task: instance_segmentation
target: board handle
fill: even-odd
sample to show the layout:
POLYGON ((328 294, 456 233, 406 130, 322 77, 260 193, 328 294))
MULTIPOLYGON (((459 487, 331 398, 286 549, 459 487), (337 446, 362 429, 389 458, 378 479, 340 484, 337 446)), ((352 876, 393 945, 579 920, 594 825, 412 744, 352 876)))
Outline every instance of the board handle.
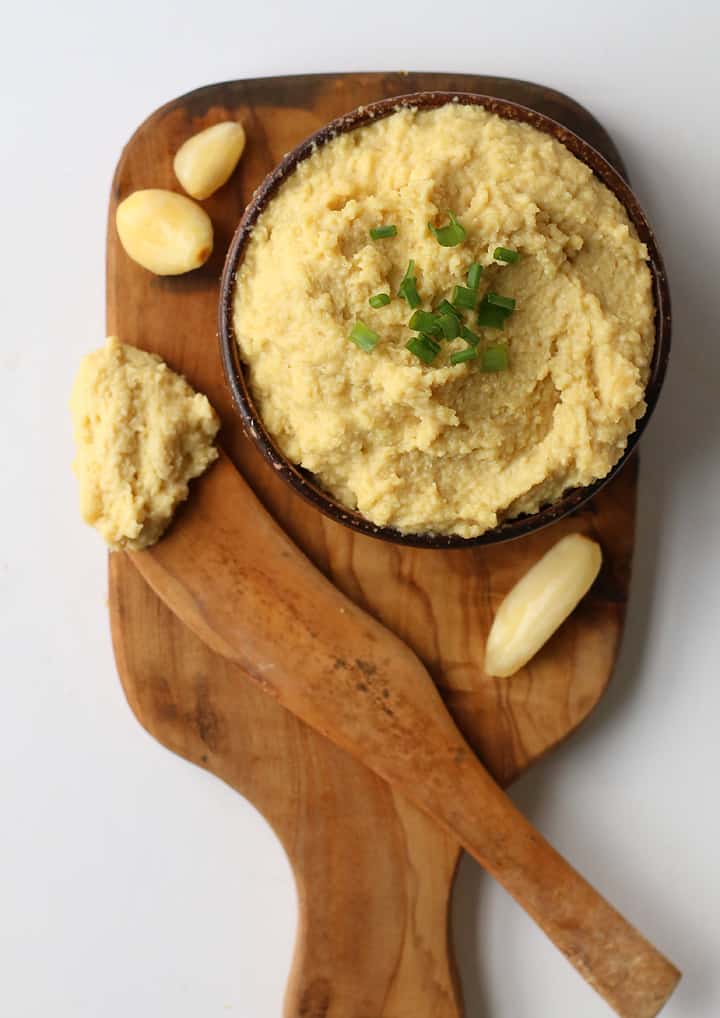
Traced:
POLYGON ((109 576, 112 634, 119 674, 130 706, 141 724, 168 749, 208 771, 248 800, 265 818, 284 847, 297 887, 298 916, 292 969, 285 998, 284 1018, 434 1018, 461 1018, 462 1010, 448 930, 449 899, 460 848, 424 813, 393 792, 389 785, 262 695, 243 671, 210 651, 156 597, 125 555, 111 554, 109 576))
POLYGON ((313 843, 293 861, 299 900, 299 918, 293 961, 285 995, 283 1017, 291 1018, 463 1018, 461 995, 452 959, 448 926, 449 901, 458 849, 423 813, 393 794, 385 784, 387 812, 375 834, 366 830, 364 839, 349 840, 343 832, 322 844, 313 843), (377 851, 367 852, 369 842, 377 851))

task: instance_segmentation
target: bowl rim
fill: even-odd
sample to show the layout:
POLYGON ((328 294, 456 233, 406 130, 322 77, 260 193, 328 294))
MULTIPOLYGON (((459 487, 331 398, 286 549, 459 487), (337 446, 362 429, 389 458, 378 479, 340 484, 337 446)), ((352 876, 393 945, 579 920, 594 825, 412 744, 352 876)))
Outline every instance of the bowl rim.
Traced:
POLYGON ((359 107, 329 122, 286 154, 255 191, 236 228, 226 256, 220 283, 218 326, 221 357, 226 380, 246 435, 252 440, 265 459, 293 490, 331 519, 359 533, 399 545, 433 549, 456 549, 505 542, 537 531, 578 510, 616 476, 634 452, 657 403, 665 377, 671 344, 671 316, 670 293, 664 263, 651 227, 639 203, 624 177, 590 144, 553 118, 509 100, 475 93, 447 91, 432 91, 389 97, 359 107), (527 123, 560 141, 604 183, 620 201, 648 252, 648 264, 652 275, 655 310, 655 342, 645 394, 646 410, 628 439, 624 452, 607 475, 586 486, 570 489, 559 499, 534 513, 516 516, 475 537, 421 533, 407 533, 371 522, 358 511, 347 508, 322 489, 309 472, 288 459, 280 450, 264 424, 248 386, 233 325, 233 307, 237 273, 255 223, 288 176, 319 147, 342 133, 358 129, 406 108, 426 110, 452 103, 479 106, 506 119, 527 123))

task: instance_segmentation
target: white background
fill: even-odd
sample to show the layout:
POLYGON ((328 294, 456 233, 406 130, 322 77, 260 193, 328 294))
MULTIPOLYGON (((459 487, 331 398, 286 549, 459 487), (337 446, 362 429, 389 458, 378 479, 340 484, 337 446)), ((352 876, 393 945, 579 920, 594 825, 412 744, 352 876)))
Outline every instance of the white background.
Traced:
MULTIPOLYGON (((644 443, 635 581, 625 643, 611 690, 590 723, 512 793, 545 834, 685 971, 685 981, 665 1012, 669 1018, 716 1018, 720 1013, 720 850, 718 717, 720 713, 720 480, 718 280, 720 224, 720 15, 715 4, 623 0, 441 4, 437 2, 325 4, 125 0, 117 5, 89 2, 14 4, 4 12, 0 45, 0 306, 2 481, 0 544, 0 805, 0 1012, 9 1018, 278 1016, 295 927, 294 888, 286 860, 263 820, 238 795, 165 751, 142 731, 129 712, 114 671, 105 604, 105 557, 98 538, 79 522, 72 476, 68 392, 79 358, 104 339, 104 232, 110 179, 122 145, 147 113, 177 94, 216 80, 296 72, 411 68, 489 73, 533 79, 570 93, 597 115, 617 141, 665 252, 674 299, 675 349, 664 397, 644 443)), ((456 890, 454 928, 470 1018, 604 1018, 610 1012, 499 889, 465 861, 456 890)))

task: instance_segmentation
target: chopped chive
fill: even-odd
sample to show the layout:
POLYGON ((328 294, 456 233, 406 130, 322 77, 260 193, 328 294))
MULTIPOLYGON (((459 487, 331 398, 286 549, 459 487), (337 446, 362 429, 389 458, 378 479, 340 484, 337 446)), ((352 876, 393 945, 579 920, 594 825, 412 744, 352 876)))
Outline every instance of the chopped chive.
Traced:
POLYGON ((411 259, 398 289, 398 296, 405 299, 411 308, 417 308, 421 303, 417 288, 414 272, 415 266, 414 260, 411 259))
POLYGON ((421 333, 419 336, 415 337, 407 342, 406 348, 426 364, 431 364, 441 349, 439 345, 432 337, 421 333))
POLYGON ((408 322, 408 327, 414 331, 425 332, 432 334, 439 329, 439 324, 435 314, 420 309, 416 309, 408 322))
POLYGON ((444 338, 450 340, 456 338, 460 333, 461 327, 461 323, 457 316, 453 313, 445 312, 438 317, 438 324, 444 338))
POLYGON ((365 325, 362 321, 357 320, 348 338, 361 349, 367 352, 372 351, 379 341, 380 337, 376 332, 365 325))
POLYGON ((453 315, 460 320, 462 316, 460 311, 450 303, 447 299, 443 299, 436 309, 436 313, 448 313, 453 315))
POLYGON ((456 285, 453 290, 451 298, 451 302, 457 307, 471 310, 475 307, 477 300, 477 295, 476 291, 467 287, 460 285, 456 285))
POLYGON ((504 329, 504 325, 505 321, 512 312, 505 308, 490 304, 484 296, 478 308, 477 317, 477 323, 482 327, 498 329, 504 329))
POLYGON ((451 211, 448 211, 448 216, 450 220, 450 224, 440 228, 436 228, 432 223, 428 222, 428 228, 433 234, 440 245, 444 247, 452 247, 456 246, 466 239, 466 231, 451 211))
POLYGON ((477 290, 480 282, 480 278, 483 271, 483 267, 480 263, 474 262, 469 267, 467 275, 467 286, 473 290, 477 290))
POLYGON ((502 308, 510 312, 515 310, 516 304, 516 300, 513 298, 501 296, 493 292, 489 292, 484 296, 488 304, 502 308))
POLYGON ((496 372, 506 370, 509 364, 508 349, 506 345, 494 345, 486 348, 482 353, 481 370, 484 372, 496 372))
POLYGON ((477 346, 480 342, 480 337, 465 326, 463 326, 460 331, 460 335, 472 346, 477 346))
POLYGON ((514 263, 518 261, 520 256, 518 251, 499 246, 495 250, 493 256, 494 260, 502 261, 508 263, 514 263))
POLYGON ((378 293, 369 298, 368 302, 371 307, 377 309, 388 305, 392 301, 388 293, 378 293))
POLYGON ((369 229, 371 239, 376 240, 394 237, 397 235, 397 227, 394 225, 382 225, 369 229))
POLYGON ((502 309, 486 304, 481 304, 478 310, 477 322, 479 326, 486 328, 500 329, 504 329, 505 320, 507 316, 502 309))
POLYGON ((476 348, 472 346, 469 346, 462 350, 454 352, 449 359, 451 365, 456 365, 478 358, 478 352, 476 348))

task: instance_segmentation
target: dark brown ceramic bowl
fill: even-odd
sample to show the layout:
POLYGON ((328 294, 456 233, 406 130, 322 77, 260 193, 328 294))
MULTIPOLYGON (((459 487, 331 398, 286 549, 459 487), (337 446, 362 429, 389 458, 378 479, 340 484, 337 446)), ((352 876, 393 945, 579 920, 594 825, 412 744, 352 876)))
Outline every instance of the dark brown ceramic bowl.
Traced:
POLYGON ((500 542, 522 536, 553 523, 582 506, 617 473, 634 450, 656 404, 663 383, 670 348, 671 326, 670 299, 665 269, 652 231, 638 202, 625 180, 595 149, 565 127, 546 116, 507 100, 469 93, 426 92, 385 99, 357 109, 333 121, 290 152, 262 183, 247 207, 231 243, 222 275, 219 314, 219 331, 224 370, 246 432, 269 463, 290 486, 330 518, 361 533, 403 545, 439 549, 457 548, 500 542), (233 305, 236 275, 254 225, 285 179, 316 149, 339 134, 367 125, 404 107, 430 110, 453 101, 482 107, 505 118, 525 122, 559 140, 617 196, 649 252, 655 303, 655 346, 646 394, 647 410, 629 439, 624 453, 609 475, 588 486, 569 490, 562 498, 535 513, 510 519, 478 537, 440 536, 427 533, 408 534, 374 524, 358 512, 348 509, 323 490, 312 475, 287 459, 265 428, 247 383, 233 329, 233 305))

